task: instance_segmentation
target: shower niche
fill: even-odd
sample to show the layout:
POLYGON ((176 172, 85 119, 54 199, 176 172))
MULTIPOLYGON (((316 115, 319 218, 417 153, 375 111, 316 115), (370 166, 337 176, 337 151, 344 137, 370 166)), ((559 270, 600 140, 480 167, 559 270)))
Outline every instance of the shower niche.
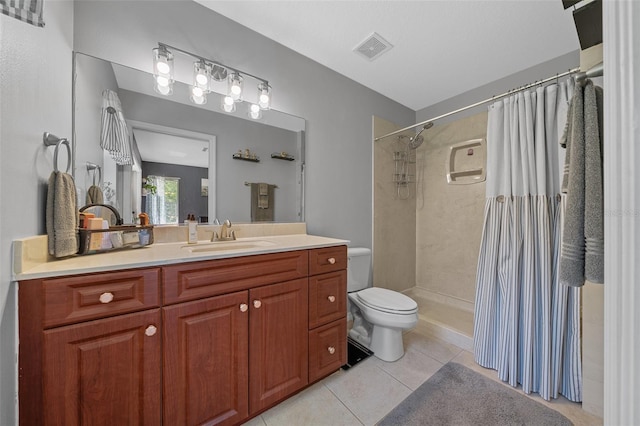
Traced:
POLYGON ((454 144, 450 147, 449 154, 446 165, 446 175, 448 184, 456 185, 480 183, 486 180, 486 139, 473 139, 454 144))

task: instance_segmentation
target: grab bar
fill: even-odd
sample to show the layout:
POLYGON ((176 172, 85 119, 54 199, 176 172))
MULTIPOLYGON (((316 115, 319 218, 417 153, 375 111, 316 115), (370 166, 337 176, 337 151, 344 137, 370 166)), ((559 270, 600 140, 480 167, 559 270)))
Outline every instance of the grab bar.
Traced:
POLYGON ((71 166, 71 158, 72 156, 71 151, 71 147, 68 139, 64 138, 60 138, 46 131, 43 135, 43 143, 47 146, 55 146, 54 156, 53 160, 54 166, 54 171, 58 173, 58 155, 59 149, 62 144, 66 145, 67 149, 68 158, 67 167, 65 173, 68 173, 71 166))

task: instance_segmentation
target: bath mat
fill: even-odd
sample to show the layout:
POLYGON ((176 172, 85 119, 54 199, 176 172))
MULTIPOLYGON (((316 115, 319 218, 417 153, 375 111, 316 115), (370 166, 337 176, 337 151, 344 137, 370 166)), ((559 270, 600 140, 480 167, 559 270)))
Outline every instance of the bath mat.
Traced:
POLYGON ((347 363, 341 367, 346 370, 354 366, 358 363, 362 361, 372 355, 373 355, 373 352, 350 337, 347 337, 348 350, 347 363))
POLYGON ((449 362, 411 394, 377 424, 381 426, 414 425, 572 425, 571 421, 559 413, 529 398, 520 392, 509 388, 457 363, 449 362))

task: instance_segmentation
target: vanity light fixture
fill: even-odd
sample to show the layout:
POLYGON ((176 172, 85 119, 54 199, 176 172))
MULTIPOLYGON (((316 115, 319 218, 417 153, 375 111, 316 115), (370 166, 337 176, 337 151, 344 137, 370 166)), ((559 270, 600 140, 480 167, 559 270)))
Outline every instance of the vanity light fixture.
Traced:
POLYGON ((153 49, 154 69, 154 87, 156 92, 167 96, 173 94, 174 72, 174 51, 195 59, 193 66, 193 80, 190 87, 189 99, 194 103, 201 105, 207 103, 207 94, 211 92, 220 93, 221 88, 219 83, 227 81, 227 91, 222 98, 221 107, 223 111, 230 113, 236 110, 235 103, 239 103, 248 98, 244 85, 244 79, 251 78, 257 81, 256 103, 252 103, 249 108, 249 116, 255 119, 262 118, 262 110, 270 109, 272 89, 267 80, 226 65, 163 43, 158 43, 158 47, 153 49))
POLYGON ((153 62, 154 87, 155 91, 164 95, 170 95, 173 91, 174 76, 173 55, 164 45, 159 45, 159 47, 153 49, 153 62))

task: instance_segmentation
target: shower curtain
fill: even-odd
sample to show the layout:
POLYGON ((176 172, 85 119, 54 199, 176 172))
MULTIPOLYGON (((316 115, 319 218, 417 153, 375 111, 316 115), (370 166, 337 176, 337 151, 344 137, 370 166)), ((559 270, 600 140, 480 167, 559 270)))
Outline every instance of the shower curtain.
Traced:
POLYGON ((568 103, 573 91, 573 81, 569 81, 518 93, 495 103, 489 107, 487 138, 487 177, 484 225, 477 271, 474 328, 474 353, 477 364, 497 370, 500 379, 514 386, 521 384, 525 393, 538 393, 545 399, 557 398, 559 393, 572 401, 581 401, 580 289, 560 285, 558 273, 564 202, 560 197, 560 165, 565 157, 558 144, 566 122, 568 103))

